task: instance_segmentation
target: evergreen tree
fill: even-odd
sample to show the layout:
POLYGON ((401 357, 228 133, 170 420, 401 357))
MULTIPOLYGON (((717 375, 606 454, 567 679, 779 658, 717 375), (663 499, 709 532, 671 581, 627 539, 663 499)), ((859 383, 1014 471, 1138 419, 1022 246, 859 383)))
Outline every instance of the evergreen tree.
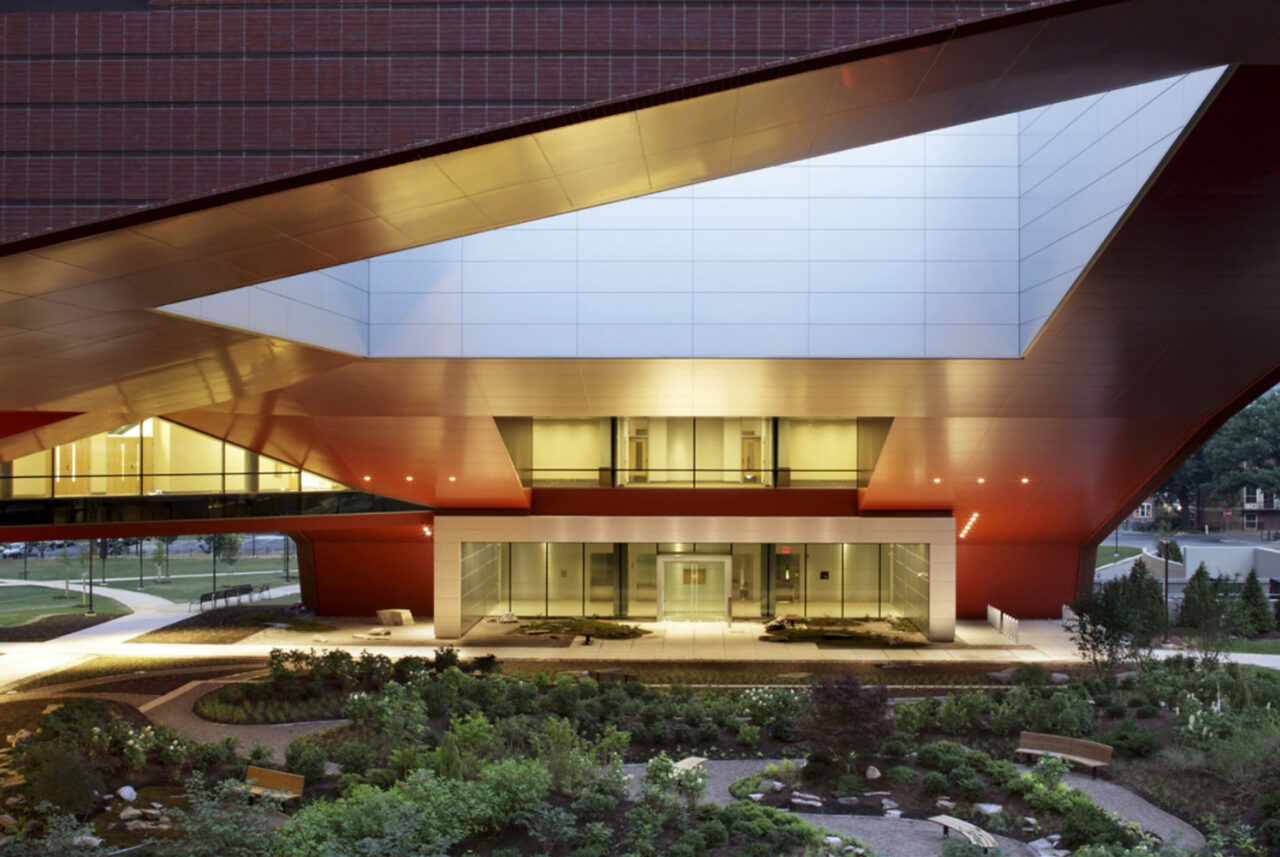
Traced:
POLYGON ((1255 569, 1251 569, 1246 579, 1241 597, 1241 632, 1248 637, 1258 636, 1274 630, 1276 621, 1255 569))
POLYGON ((1162 584, 1152 577, 1143 559, 1140 555, 1133 564, 1129 575, 1118 580, 1123 591, 1119 601, 1132 613, 1132 622, 1128 631, 1132 641, 1131 646, 1137 650, 1150 648, 1156 640, 1162 637, 1165 614, 1164 596, 1162 584))
POLYGON ((1185 589, 1178 618, 1178 625, 1183 628, 1208 629, 1219 623, 1222 612, 1221 599, 1205 564, 1201 562, 1189 580, 1185 589))

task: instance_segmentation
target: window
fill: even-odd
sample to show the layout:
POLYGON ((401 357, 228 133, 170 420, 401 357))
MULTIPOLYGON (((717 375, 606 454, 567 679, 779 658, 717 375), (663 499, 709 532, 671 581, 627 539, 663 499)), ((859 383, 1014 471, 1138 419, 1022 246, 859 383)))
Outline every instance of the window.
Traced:
POLYGON ((1141 503, 1135 513, 1135 517, 1147 519, 1152 517, 1153 514, 1152 503, 1141 503))
POLYGON ((1256 530, 1258 527, 1258 516, 1256 512, 1246 512, 1244 515, 1244 529, 1249 530, 1256 530))

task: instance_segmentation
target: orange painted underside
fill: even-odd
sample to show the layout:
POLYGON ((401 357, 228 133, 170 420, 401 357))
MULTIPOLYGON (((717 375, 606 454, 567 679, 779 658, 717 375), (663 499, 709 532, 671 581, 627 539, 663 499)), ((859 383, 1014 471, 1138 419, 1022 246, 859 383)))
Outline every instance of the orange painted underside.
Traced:
POLYGON ((368 616, 380 609, 410 609, 416 617, 434 616, 433 541, 423 533, 421 526, 385 526, 331 531, 314 531, 290 534, 301 544, 306 542, 309 548, 299 550, 300 572, 314 583, 314 603, 310 603, 320 615, 368 616))

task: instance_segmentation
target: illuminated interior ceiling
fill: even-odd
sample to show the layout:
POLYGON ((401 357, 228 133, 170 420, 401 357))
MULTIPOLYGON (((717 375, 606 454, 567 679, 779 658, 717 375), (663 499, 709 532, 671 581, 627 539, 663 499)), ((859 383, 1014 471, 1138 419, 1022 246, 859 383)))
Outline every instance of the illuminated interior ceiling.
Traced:
POLYGON ((1023 360, 364 360, 283 340, 158 315, 148 308, 594 204, 992 116, 1224 63, 1274 61, 1277 17, 1265 3, 1132 0, 1081 7, 1075 4, 774 68, 748 79, 727 79, 508 131, 510 138, 448 151, 415 150, 227 198, 188 201, 151 219, 107 221, 86 238, 23 244, 0 260, 0 408, 82 414, 0 439, 3 460, 158 413, 359 488, 368 474, 373 492, 446 507, 528 507, 493 421, 493 415, 690 415, 895 416, 894 427, 862 505, 867 510, 983 508, 973 539, 1081 541, 1127 500, 1204 424, 1275 367, 1269 293, 1258 285, 1275 243, 1256 228, 1276 211, 1271 148, 1250 131, 1278 83, 1265 67, 1237 71, 1023 360), (1134 334, 1151 328, 1200 334, 1220 348, 1188 368, 1173 342, 1134 334), (1179 407, 1175 412, 1163 360, 1179 363, 1179 407))

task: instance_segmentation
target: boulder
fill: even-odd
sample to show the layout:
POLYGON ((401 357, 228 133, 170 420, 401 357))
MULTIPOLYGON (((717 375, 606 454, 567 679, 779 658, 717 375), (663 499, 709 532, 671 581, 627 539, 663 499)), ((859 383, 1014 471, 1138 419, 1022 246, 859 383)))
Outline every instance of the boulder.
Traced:
POLYGON ((33 736, 34 733, 24 728, 19 730, 15 733, 7 735, 7 740, 10 746, 15 746, 20 742, 28 738, 33 736))
POLYGON ((127 802, 133 802, 137 797, 137 792, 132 786, 124 785, 119 788, 114 794, 119 798, 127 802))
POLYGON ((1070 681, 1070 676, 1064 673, 1057 672, 1053 672, 1050 677, 1051 683, 1055 685, 1067 685, 1070 681))
POLYGON ((826 836, 823 842, 829 846, 838 846, 843 844, 843 838, 836 836, 826 836))
POLYGON ((886 811, 899 809, 899 806, 896 802, 889 798, 882 798, 881 801, 882 808, 886 811))
POLYGON ((955 801, 945 798, 939 798, 934 805, 939 809, 945 810, 949 812, 955 809, 957 805, 955 801))
POLYGON ((1009 668, 1005 670, 992 672, 988 672, 987 677, 1000 684, 1011 684, 1014 668, 1009 668))
POLYGON ((143 817, 143 812, 137 808, 131 807, 127 807, 120 812, 119 815, 120 820, 126 822, 136 820, 143 817))
POLYGON ((760 803, 763 799, 765 794, 756 792, 758 793, 751 793, 747 795, 747 798, 753 802, 760 803))
POLYGON ((902 814, 902 810, 898 809, 889 809, 884 812, 884 817, 889 818, 900 818, 902 814))
POLYGON ((785 784, 780 781, 774 780, 769 780, 761 784, 768 787, 771 792, 779 792, 785 788, 785 784))
POLYGON ((856 796, 843 796, 837 798, 837 803, 844 806, 856 806, 860 799, 856 796))
POLYGON ((376 611, 377 618, 381 625, 389 625, 402 626, 414 624, 414 617, 409 609, 395 608, 393 609, 384 609, 376 611))
POLYGON ((82 835, 75 837, 72 841, 72 845, 78 847, 89 847, 96 848, 102 845, 104 840, 100 837, 89 835, 82 835))
POLYGON ((974 808, 978 811, 989 816, 999 814, 1003 809, 1003 805, 992 803, 975 803, 974 808))
POLYGON ((864 775, 866 780, 870 781, 879 779, 883 776, 881 772, 875 765, 868 765, 864 775))
POLYGON ((4 814, 0 816, 0 831, 7 833, 15 832, 17 829, 17 821, 12 815, 4 814))

